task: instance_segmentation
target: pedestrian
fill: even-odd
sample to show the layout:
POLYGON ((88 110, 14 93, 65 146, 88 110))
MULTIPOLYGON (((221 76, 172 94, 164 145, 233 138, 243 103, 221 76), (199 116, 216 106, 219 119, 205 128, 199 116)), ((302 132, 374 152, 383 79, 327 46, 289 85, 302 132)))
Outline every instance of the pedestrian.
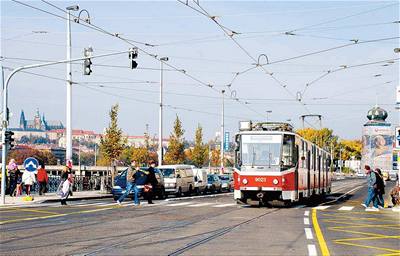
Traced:
POLYGON ((15 161, 15 159, 11 159, 7 167, 9 174, 10 184, 9 188, 9 192, 10 196, 14 196, 15 191, 17 186, 17 181, 20 174, 20 170, 19 170, 17 165, 15 161))
POLYGON ((27 170, 26 169, 23 173, 22 178, 22 182, 25 186, 26 194, 28 196, 30 196, 31 187, 36 181, 35 175, 34 172, 31 172, 27 170))
POLYGON ((376 176, 375 172, 372 171, 369 165, 365 165, 365 170, 367 177, 368 192, 367 197, 364 203, 360 204, 366 208, 370 206, 369 205, 372 201, 373 203, 373 208, 371 208, 375 211, 379 211, 377 200, 374 200, 374 199, 376 195, 374 186, 376 186, 376 176))
POLYGON ((62 175, 61 173, 60 183, 57 190, 57 194, 60 196, 61 200, 61 205, 67 205, 66 201, 70 193, 71 179, 70 181, 72 170, 72 165, 69 160, 67 163, 63 170, 62 175))
POLYGON ((134 193, 134 205, 139 204, 138 193, 138 189, 135 182, 135 175, 139 168, 136 163, 136 161, 132 161, 130 165, 127 170, 126 177, 126 185, 125 192, 121 195, 117 201, 117 204, 121 205, 122 202, 130 193, 132 190, 134 193))
POLYGON ((17 181, 16 190, 16 195, 15 195, 16 197, 22 195, 22 175, 21 171, 18 171, 17 181))
POLYGON ((135 185, 136 191, 135 189, 135 194, 137 197, 135 196, 135 205, 140 205, 139 196, 139 194, 144 188, 147 183, 149 172, 145 170, 138 168, 137 172, 135 174, 135 181, 136 187, 135 185))
POLYGON ((46 191, 46 190, 48 182, 48 177, 47 172, 45 169, 45 165, 43 162, 40 164, 40 168, 38 169, 37 178, 39 185, 39 195, 41 195, 48 191, 46 191))
POLYGON ((146 185, 144 189, 145 194, 148 202, 148 204, 154 204, 152 201, 153 197, 153 193, 155 188, 158 183, 157 178, 156 178, 154 169, 155 167, 155 162, 151 160, 149 164, 150 166, 147 171, 148 172, 146 185))
POLYGON ((378 168, 375 169, 375 170, 376 178, 375 195, 375 200, 377 200, 378 207, 379 209, 383 209, 384 207, 384 200, 383 196, 385 193, 385 189, 384 191, 385 185, 381 170, 378 168))

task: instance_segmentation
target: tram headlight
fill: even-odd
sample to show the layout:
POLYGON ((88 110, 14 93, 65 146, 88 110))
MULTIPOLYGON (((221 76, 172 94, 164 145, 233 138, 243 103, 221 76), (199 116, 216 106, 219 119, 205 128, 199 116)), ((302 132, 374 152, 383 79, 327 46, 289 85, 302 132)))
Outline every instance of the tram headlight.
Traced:
POLYGON ((243 179, 242 183, 243 181, 243 184, 247 185, 245 184, 248 184, 248 180, 247 179, 243 179))
POLYGON ((279 183, 278 179, 274 179, 273 182, 274 185, 277 185, 279 183))

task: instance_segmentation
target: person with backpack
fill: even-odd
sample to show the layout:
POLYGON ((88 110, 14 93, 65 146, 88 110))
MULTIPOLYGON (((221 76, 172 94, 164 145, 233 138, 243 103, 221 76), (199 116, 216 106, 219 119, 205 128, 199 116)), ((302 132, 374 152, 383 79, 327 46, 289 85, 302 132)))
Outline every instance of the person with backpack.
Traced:
POLYGON ((126 184, 125 193, 122 194, 117 201, 117 205, 121 205, 122 202, 130 193, 132 190, 134 193, 134 204, 138 204, 139 200, 138 199, 138 189, 136 185, 135 174, 138 172, 139 168, 136 163, 136 161, 132 161, 130 165, 127 170, 126 177, 126 184))
POLYGON ((378 207, 379 209, 383 209, 384 207, 384 200, 383 196, 385 193, 385 189, 384 191, 385 185, 381 170, 378 168, 375 169, 376 178, 376 182, 374 187, 375 191, 375 199, 377 202, 378 207))
POLYGON ((367 176, 367 180, 368 192, 366 200, 361 205, 365 207, 365 208, 369 207, 370 203, 373 202, 373 206, 372 210, 375 211, 379 211, 377 200, 374 200, 376 195, 375 191, 376 183, 376 175, 374 171, 372 171, 369 165, 365 165, 365 171, 367 176))
POLYGON ((48 177, 47 172, 45 169, 45 165, 44 163, 40 163, 41 167, 38 169, 37 174, 37 180, 39 184, 39 195, 45 194, 47 186, 48 182, 48 177))

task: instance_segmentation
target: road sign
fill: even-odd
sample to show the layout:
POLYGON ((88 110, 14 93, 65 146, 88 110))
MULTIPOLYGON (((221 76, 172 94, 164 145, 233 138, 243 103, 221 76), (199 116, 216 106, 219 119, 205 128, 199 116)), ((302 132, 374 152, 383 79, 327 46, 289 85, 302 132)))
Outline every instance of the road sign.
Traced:
POLYGON ((395 138, 396 136, 395 147, 396 149, 400 149, 400 126, 399 126, 395 128, 395 138))
POLYGON ((38 160, 32 157, 28 157, 30 158, 25 159, 24 164, 23 163, 25 170, 26 170, 30 172, 34 172, 38 169, 39 165, 39 164, 38 160))
POLYGON ((224 151, 228 151, 229 149, 229 141, 230 143, 229 138, 229 132, 225 132, 224 137, 224 151))

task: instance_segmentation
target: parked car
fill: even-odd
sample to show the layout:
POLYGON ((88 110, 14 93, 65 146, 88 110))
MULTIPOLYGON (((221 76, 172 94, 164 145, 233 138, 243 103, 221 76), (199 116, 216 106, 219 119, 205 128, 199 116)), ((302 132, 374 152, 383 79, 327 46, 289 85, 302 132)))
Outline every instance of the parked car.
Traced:
POLYGON ((183 193, 189 195, 193 193, 195 188, 194 183, 194 177, 192 167, 189 165, 164 165, 156 167, 163 173, 165 185, 165 191, 167 195, 172 194, 178 197, 182 196, 183 193))
MULTIPOLYGON (((114 185, 112 189, 112 192, 114 200, 118 200, 119 196, 120 197, 124 192, 125 194, 127 169, 123 171, 119 175, 115 177, 114 181, 114 185)), ((163 199, 166 198, 164 179, 162 172, 159 169, 155 168, 155 175, 157 179, 158 183, 156 187, 154 189, 153 187, 154 193, 154 195, 158 197, 159 199, 163 199)), ((141 169, 146 171, 149 167, 142 167, 141 169)), ((133 196, 133 192, 131 191, 129 197, 133 196)))
POLYGON ((210 174, 208 175, 207 176, 207 192, 209 192, 213 193, 218 192, 218 193, 222 192, 222 183, 218 175, 214 174, 210 174))
POLYGON ((232 191, 233 187, 233 178, 229 175, 225 174, 223 175, 219 175, 220 181, 221 179, 222 186, 222 190, 228 191, 232 191))
POLYGON ((207 170, 203 169, 195 168, 193 168, 194 180, 194 192, 197 196, 198 195, 205 192, 207 187, 207 170))

